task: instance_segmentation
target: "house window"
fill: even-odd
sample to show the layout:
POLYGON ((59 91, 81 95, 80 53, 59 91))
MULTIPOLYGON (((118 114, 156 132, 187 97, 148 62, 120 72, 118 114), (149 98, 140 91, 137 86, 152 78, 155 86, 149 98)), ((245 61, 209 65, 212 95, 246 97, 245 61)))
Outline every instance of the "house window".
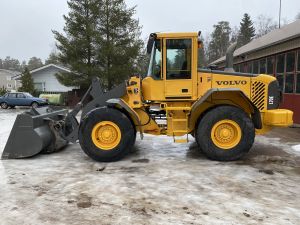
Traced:
POLYGON ((283 92, 284 90, 284 71, 285 65, 284 67, 285 63, 285 54, 280 54, 282 55, 277 55, 276 60, 276 77, 279 83, 280 88, 283 92))
POLYGON ((261 59, 260 62, 260 72, 258 73, 262 74, 265 74, 266 72, 266 59, 261 59))
POLYGON ((288 54, 287 52, 286 67, 286 72, 294 72, 295 70, 295 52, 289 52, 288 54))
POLYGON ((34 86, 35 90, 40 91, 45 91, 45 84, 43 83, 34 83, 34 86))
POLYGON ((235 72, 240 72, 240 65, 234 65, 234 67, 233 67, 235 72))
POLYGON ((7 88, 11 89, 12 88, 12 84, 7 84, 7 88))
POLYGON ((277 62, 276 73, 284 73, 285 56, 285 55, 286 54, 281 54, 283 55, 278 55, 277 58, 277 62))
POLYGON ((278 81, 280 89, 281 90, 283 91, 283 86, 284 78, 283 80, 284 75, 282 74, 277 74, 276 77, 278 81))
POLYGON ((300 70, 297 75, 297 79, 296 88, 296 93, 300 94, 300 70))
POLYGON ((298 51, 297 54, 297 69, 296 84, 296 93, 300 94, 300 51, 298 51))
POLYGON ((297 71, 300 71, 300 49, 298 52, 298 59, 297 62, 298 60, 297 66, 298 64, 297 68, 297 71))
POLYGON ((246 65, 247 64, 244 63, 240 64, 240 71, 241 73, 245 73, 246 71, 246 65))
POLYGON ((295 52, 290 52, 286 54, 286 61, 285 86, 285 93, 292 93, 294 92, 295 76, 295 52))
POLYGON ((266 73, 271 75, 274 74, 274 57, 268 57, 267 60, 267 69, 266 73))
POLYGON ((294 85, 294 74, 286 74, 285 79, 285 93, 293 93, 294 85))
POLYGON ((247 71, 248 73, 252 73, 252 68, 253 62, 248 62, 247 67, 247 71))
POLYGON ((258 74, 259 72, 259 61, 254 61, 253 64, 253 74, 258 74))

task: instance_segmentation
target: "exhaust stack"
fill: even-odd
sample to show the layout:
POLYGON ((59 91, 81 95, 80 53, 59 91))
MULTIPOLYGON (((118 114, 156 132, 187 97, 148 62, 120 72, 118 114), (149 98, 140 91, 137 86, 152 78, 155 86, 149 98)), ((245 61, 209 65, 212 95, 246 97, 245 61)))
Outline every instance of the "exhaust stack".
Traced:
POLYGON ((226 63, 224 71, 227 72, 235 72, 233 68, 233 57, 234 51, 235 51, 237 46, 237 42, 234 43, 227 49, 226 54, 226 63))

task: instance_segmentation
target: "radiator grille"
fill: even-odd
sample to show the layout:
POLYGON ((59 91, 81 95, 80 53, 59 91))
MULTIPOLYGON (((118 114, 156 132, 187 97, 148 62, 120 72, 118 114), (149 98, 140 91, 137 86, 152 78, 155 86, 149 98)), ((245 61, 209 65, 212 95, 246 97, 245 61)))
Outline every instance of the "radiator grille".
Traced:
POLYGON ((259 110, 264 110, 265 108, 265 103, 266 85, 264 83, 257 81, 255 81, 252 86, 252 101, 259 110))

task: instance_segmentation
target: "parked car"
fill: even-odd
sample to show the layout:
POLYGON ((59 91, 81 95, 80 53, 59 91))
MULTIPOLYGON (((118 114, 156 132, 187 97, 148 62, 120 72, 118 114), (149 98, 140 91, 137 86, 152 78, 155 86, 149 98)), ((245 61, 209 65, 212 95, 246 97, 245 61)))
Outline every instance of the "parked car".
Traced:
POLYGON ((9 107, 14 108, 12 107, 19 106, 30 106, 34 108, 39 107, 37 106, 47 105, 48 103, 46 99, 38 98, 34 97, 30 94, 25 92, 18 92, 14 93, 6 93, 4 96, 0 97, 0 105, 2 109, 6 109, 9 107))

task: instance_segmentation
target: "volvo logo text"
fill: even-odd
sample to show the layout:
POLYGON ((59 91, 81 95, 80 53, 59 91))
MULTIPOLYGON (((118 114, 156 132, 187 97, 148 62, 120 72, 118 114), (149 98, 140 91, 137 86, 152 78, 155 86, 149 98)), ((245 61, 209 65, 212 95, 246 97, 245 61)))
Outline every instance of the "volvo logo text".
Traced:
POLYGON ((240 80, 236 81, 217 81, 215 82, 219 85, 246 85, 247 83, 247 81, 243 80, 240 80))

